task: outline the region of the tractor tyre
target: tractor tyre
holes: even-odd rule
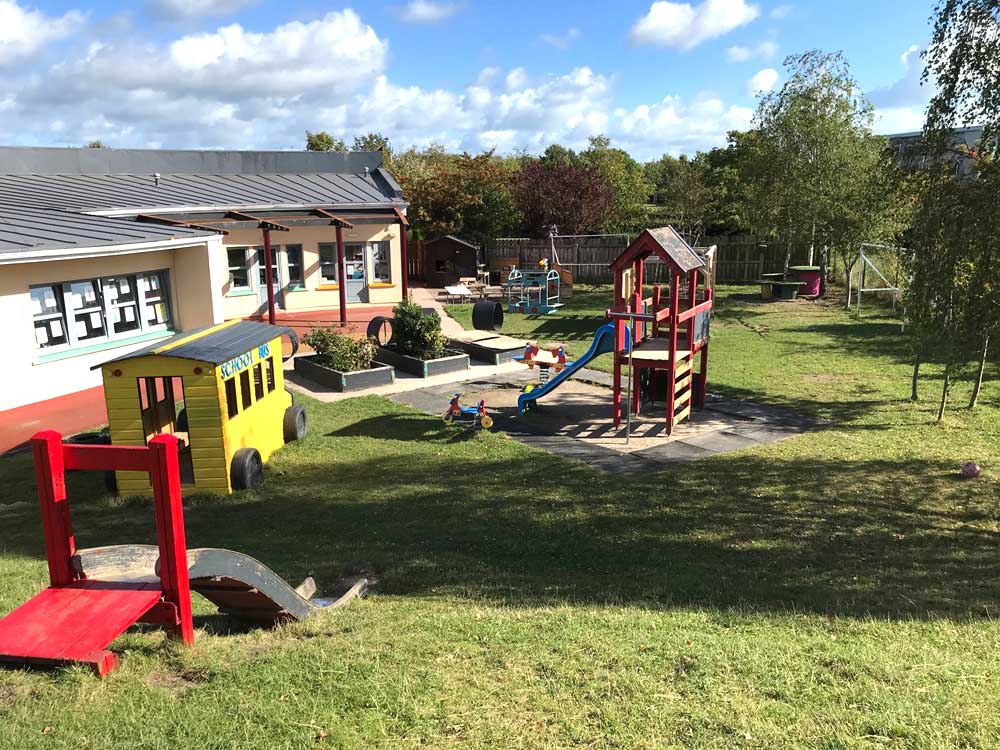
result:
[[[300,405],[292,405],[285,410],[283,421],[283,427],[284,439],[286,443],[292,442],[305,437],[308,432],[308,419],[305,409]]]
[[[242,448],[234,454],[231,464],[231,482],[234,490],[256,489],[263,481],[263,467],[260,452],[253,448]]]

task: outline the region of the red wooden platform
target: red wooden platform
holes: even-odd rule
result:
[[[115,668],[118,659],[106,647],[132,624],[141,621],[162,625],[170,635],[188,644],[194,640],[178,462],[178,441],[173,435],[161,434],[152,438],[147,446],[91,446],[64,444],[59,433],[44,430],[31,438],[51,586],[0,620],[0,663],[53,666],[76,663],[88,665],[101,677]],[[66,469],[144,471],[150,475],[161,565],[159,580],[149,582],[87,580],[73,564],[76,550],[65,483]]]
[[[64,587],[46,589],[0,620],[0,662],[46,666],[60,666],[75,663],[90,665],[102,677],[116,667],[117,659],[114,653],[106,650],[112,641],[157,605],[163,595],[159,583],[128,583],[85,580],[73,582]]]

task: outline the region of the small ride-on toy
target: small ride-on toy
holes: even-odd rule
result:
[[[493,419],[487,414],[484,400],[480,400],[477,406],[461,406],[460,401],[461,394],[455,393],[443,417],[443,421],[447,424],[451,424],[457,421],[475,428],[490,429],[493,425]]]

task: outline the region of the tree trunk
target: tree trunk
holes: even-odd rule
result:
[[[844,260],[845,270],[845,280],[847,292],[846,307],[848,311],[851,309],[852,298],[851,293],[851,277],[855,261],[848,262],[847,257],[842,260]]]
[[[980,359],[975,378],[968,408],[973,410],[977,405],[980,394],[984,376],[984,372],[987,360],[990,338],[989,334],[985,335]]]
[[[944,375],[941,398],[936,421],[939,423],[943,420],[944,413],[946,408],[950,387],[951,372],[952,368],[952,363],[949,361],[946,365]]]
[[[919,373],[922,362],[922,347],[917,349],[915,356],[911,386],[911,401],[918,401],[918,383]]]

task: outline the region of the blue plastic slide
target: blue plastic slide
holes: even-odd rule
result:
[[[569,363],[557,374],[550,379],[546,384],[537,386],[529,392],[521,394],[518,399],[518,416],[523,415],[528,405],[536,401],[557,388],[562,383],[570,378],[597,356],[614,351],[615,333],[614,329],[615,323],[611,321],[603,325],[596,331],[592,344],[586,353],[578,359]],[[625,352],[630,349],[630,332],[626,326],[625,333]]]

